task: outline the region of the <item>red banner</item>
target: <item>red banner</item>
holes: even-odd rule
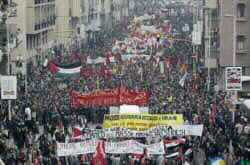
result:
[[[78,92],[74,91],[71,92],[71,106],[75,108],[82,107],[88,107],[109,106],[118,106],[123,104],[134,105],[143,106],[148,104],[149,98],[149,93],[147,92],[139,92],[122,87],[110,90],[98,91],[86,94],[82,94]]]

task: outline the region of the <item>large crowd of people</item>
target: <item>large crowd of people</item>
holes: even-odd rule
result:
[[[58,157],[56,151],[56,142],[69,142],[72,135],[72,127],[77,126],[88,128],[97,128],[101,129],[104,114],[108,113],[109,107],[95,107],[72,109],[70,103],[70,98],[69,94],[72,89],[83,93],[125,86],[130,89],[148,91],[150,95],[148,107],[151,114],[183,114],[184,118],[186,124],[203,124],[204,128],[202,137],[184,137],[188,139],[185,145],[192,147],[193,151],[192,156],[185,159],[186,163],[199,165],[206,164],[209,157],[223,157],[227,164],[236,164],[243,160],[249,159],[249,130],[244,129],[250,124],[244,113],[236,113],[234,122],[226,102],[226,93],[219,91],[214,91],[212,87],[207,91],[206,71],[198,67],[194,71],[192,65],[192,47],[189,34],[181,30],[185,23],[191,25],[191,14],[187,13],[182,16],[178,16],[178,20],[175,18],[167,18],[173,28],[166,34],[156,35],[147,34],[139,35],[142,40],[151,35],[155,40],[155,45],[150,48],[147,46],[145,51],[148,57],[140,57],[127,60],[122,60],[122,55],[127,51],[121,50],[112,51],[112,47],[106,48],[105,44],[101,44],[99,49],[105,51],[104,56],[112,55],[116,58],[116,63],[108,62],[105,64],[86,64],[87,53],[76,57],[67,54],[76,54],[80,51],[77,46],[73,48],[75,52],[62,55],[62,47],[58,47],[54,48],[54,55],[51,60],[61,63],[71,62],[75,60],[80,60],[83,68],[90,68],[95,70],[108,69],[111,73],[102,75],[98,74],[71,78],[57,78],[50,72],[47,66],[31,64],[27,75],[28,83],[26,86],[24,80],[18,78],[18,98],[11,103],[12,107],[11,112],[11,120],[9,120],[8,107],[7,101],[1,100],[0,123],[0,157],[3,162],[8,165],[23,164],[47,165],[66,164],[91,164],[93,154],[80,155],[65,157]],[[150,156],[144,154],[136,160],[137,156],[132,154],[106,154],[108,164],[182,164],[184,160],[176,159],[169,159],[163,156]],[[136,30],[138,23],[134,25],[123,39],[129,38],[138,37]],[[170,35],[174,38],[185,39],[185,41],[178,40],[170,42],[167,39],[166,44],[160,44],[165,35]],[[160,27],[164,21],[162,19],[155,19],[146,23]],[[145,49],[145,47],[136,44],[135,50]],[[185,74],[185,83],[181,86],[180,81]],[[164,69],[161,68],[161,63],[163,63]],[[197,60],[197,66],[199,66],[199,60]],[[115,46],[115,37],[113,44]]]

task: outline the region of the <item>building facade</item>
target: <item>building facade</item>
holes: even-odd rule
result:
[[[16,5],[15,9],[13,9],[16,13],[10,17],[8,17],[7,24],[9,44],[9,48],[12,74],[19,72],[26,73],[26,65],[31,61],[38,62],[42,62],[47,54],[49,49],[55,45],[62,44],[69,45],[71,41],[77,39],[84,42],[90,37],[94,37],[97,32],[112,29],[113,24],[121,22],[128,18],[129,0],[24,0],[12,0]]]
[[[7,38],[6,31],[7,33],[6,24],[6,19],[7,15],[6,13],[7,9],[5,8],[7,8],[7,4],[4,4],[2,0],[0,3],[0,74],[6,74],[7,72],[6,62],[7,64],[6,59],[7,61],[6,54],[6,44]]]
[[[7,21],[8,37],[9,49],[11,65],[11,70],[13,74],[20,72],[25,75],[26,73],[27,64],[31,61],[35,62],[40,61],[44,58],[44,52],[53,46],[54,38],[54,30],[56,17],[55,10],[55,0],[12,0],[17,5],[15,9],[16,10],[16,14],[8,18]]]
[[[115,22],[121,22],[126,21],[129,15],[129,0],[113,0],[112,3],[112,8],[113,18]]]
[[[222,88],[225,89],[225,67],[230,66],[238,66],[242,67],[244,76],[250,76],[250,44],[249,40],[250,36],[250,1],[246,0],[223,0],[219,2],[220,18],[220,25],[219,23],[220,35],[220,52],[219,59],[220,75],[222,78]],[[247,81],[243,83],[243,90],[239,93],[250,91],[250,85]]]
[[[243,76],[250,76],[250,44],[249,40],[250,36],[250,1],[246,0],[205,0],[204,9],[204,47],[204,54],[205,66],[208,70],[216,73],[217,81],[218,86],[220,90],[225,90],[225,68],[231,66],[239,66],[243,68]],[[243,82],[243,91],[250,91],[250,84],[247,82]]]
[[[249,42],[250,32],[250,2],[246,0],[222,0],[220,6],[221,13],[220,34],[221,47],[220,58],[220,66],[230,66],[235,65],[244,67],[245,73],[250,75],[250,46]],[[235,56],[234,53],[234,44],[235,46]]]
[[[99,31],[105,29],[111,28],[111,10],[112,0],[56,0],[56,13],[57,17],[56,22],[56,32],[55,30],[57,41],[60,43],[68,43],[71,39],[75,37],[80,40],[86,40],[88,36],[95,32],[95,31]]]

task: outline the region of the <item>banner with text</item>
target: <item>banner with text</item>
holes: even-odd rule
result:
[[[71,92],[70,97],[71,102],[71,106],[75,108],[82,107],[88,107],[109,106],[116,106],[124,104],[142,106],[147,105],[149,98],[149,93],[144,91],[139,92],[132,90],[130,90],[124,87],[120,87],[122,88],[117,88],[115,89],[98,91],[86,94],[82,94],[78,92],[74,91]]]
[[[144,149],[147,148],[149,153],[150,154],[155,155],[160,154],[164,154],[164,146],[163,142],[156,143],[148,145],[143,144],[138,142],[134,140],[126,140],[128,141],[114,142],[105,142],[105,153],[116,154],[124,154],[131,153],[142,154]],[[99,141],[94,140],[90,140],[88,141],[73,143],[57,143],[57,154],[59,157],[62,156],[78,155],[83,154],[94,153],[96,149],[98,142]]]
[[[164,125],[172,126],[181,125],[184,123],[182,114],[164,115],[160,115],[140,114],[121,114],[119,115],[105,115],[104,120],[103,127],[106,128],[116,128],[114,127],[126,128],[134,130],[142,131],[153,127]]]
[[[242,73],[242,67],[226,67],[226,73],[225,71],[226,81],[226,90],[230,91],[234,90],[235,91],[242,90],[242,79],[241,81]]]
[[[168,126],[162,126],[151,128],[145,131],[136,131],[125,128],[119,128],[99,129],[83,129],[84,131],[83,135],[72,137],[72,140],[77,139],[85,140],[90,139],[99,139],[103,138],[107,139],[116,138],[139,138],[154,137],[158,137],[162,138],[167,137],[171,137],[176,136],[174,137],[194,136],[202,136],[203,129],[203,125],[183,125],[179,126],[172,127]]]
[[[16,76],[1,76],[1,99],[5,100],[12,99],[16,99],[17,97],[17,80]]]

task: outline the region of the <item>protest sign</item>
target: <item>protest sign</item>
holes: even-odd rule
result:
[[[104,120],[103,127],[106,128],[113,128],[117,127],[124,128],[129,128],[129,129],[141,131],[144,130],[154,127],[162,125],[168,125],[172,126],[181,125],[184,123],[182,114],[166,115],[159,115],[141,114],[122,114],[118,115],[105,115]]]
[[[120,87],[120,88],[98,91],[90,93],[84,94],[78,93],[80,92],[72,91],[70,94],[71,106],[75,108],[84,107],[88,107],[109,106],[113,106],[125,104],[132,105],[137,105],[142,106],[147,104],[149,99],[149,93],[145,91],[141,91],[139,92],[134,90],[130,90],[124,87]]]
[[[148,145],[143,144],[138,142],[134,140],[126,140],[128,141],[114,142],[105,142],[105,153],[116,154],[124,154],[131,153],[142,154],[144,149],[147,148],[149,153],[153,155],[164,154],[164,146],[163,142],[156,143]],[[90,141],[71,143],[57,143],[57,154],[59,157],[62,156],[78,155],[83,154],[93,153],[95,152],[98,141],[92,140],[88,140]]]
[[[88,141],[81,142],[75,143],[57,143],[57,155],[60,156],[65,156],[76,155],[83,154],[94,153],[96,149],[96,147],[98,143],[98,141],[94,140],[90,140]]]
[[[1,76],[1,99],[16,99],[17,97],[17,80],[16,76]]]
[[[116,138],[132,138],[153,137],[158,137],[162,138],[167,137],[171,137],[176,136],[174,137],[194,136],[202,136],[203,129],[203,125],[183,125],[174,127],[165,126],[155,127],[147,130],[145,131],[138,131],[132,130],[125,128],[120,128],[98,129],[88,129],[90,130],[84,129],[85,133],[80,136],[78,136],[72,137],[72,139],[80,139],[84,140],[89,139],[98,139],[103,138],[107,139]]]
[[[226,90],[230,91],[234,90],[239,91],[237,90],[242,90],[242,83],[241,79],[242,75],[242,67],[226,67],[226,73],[225,71],[226,81]]]

